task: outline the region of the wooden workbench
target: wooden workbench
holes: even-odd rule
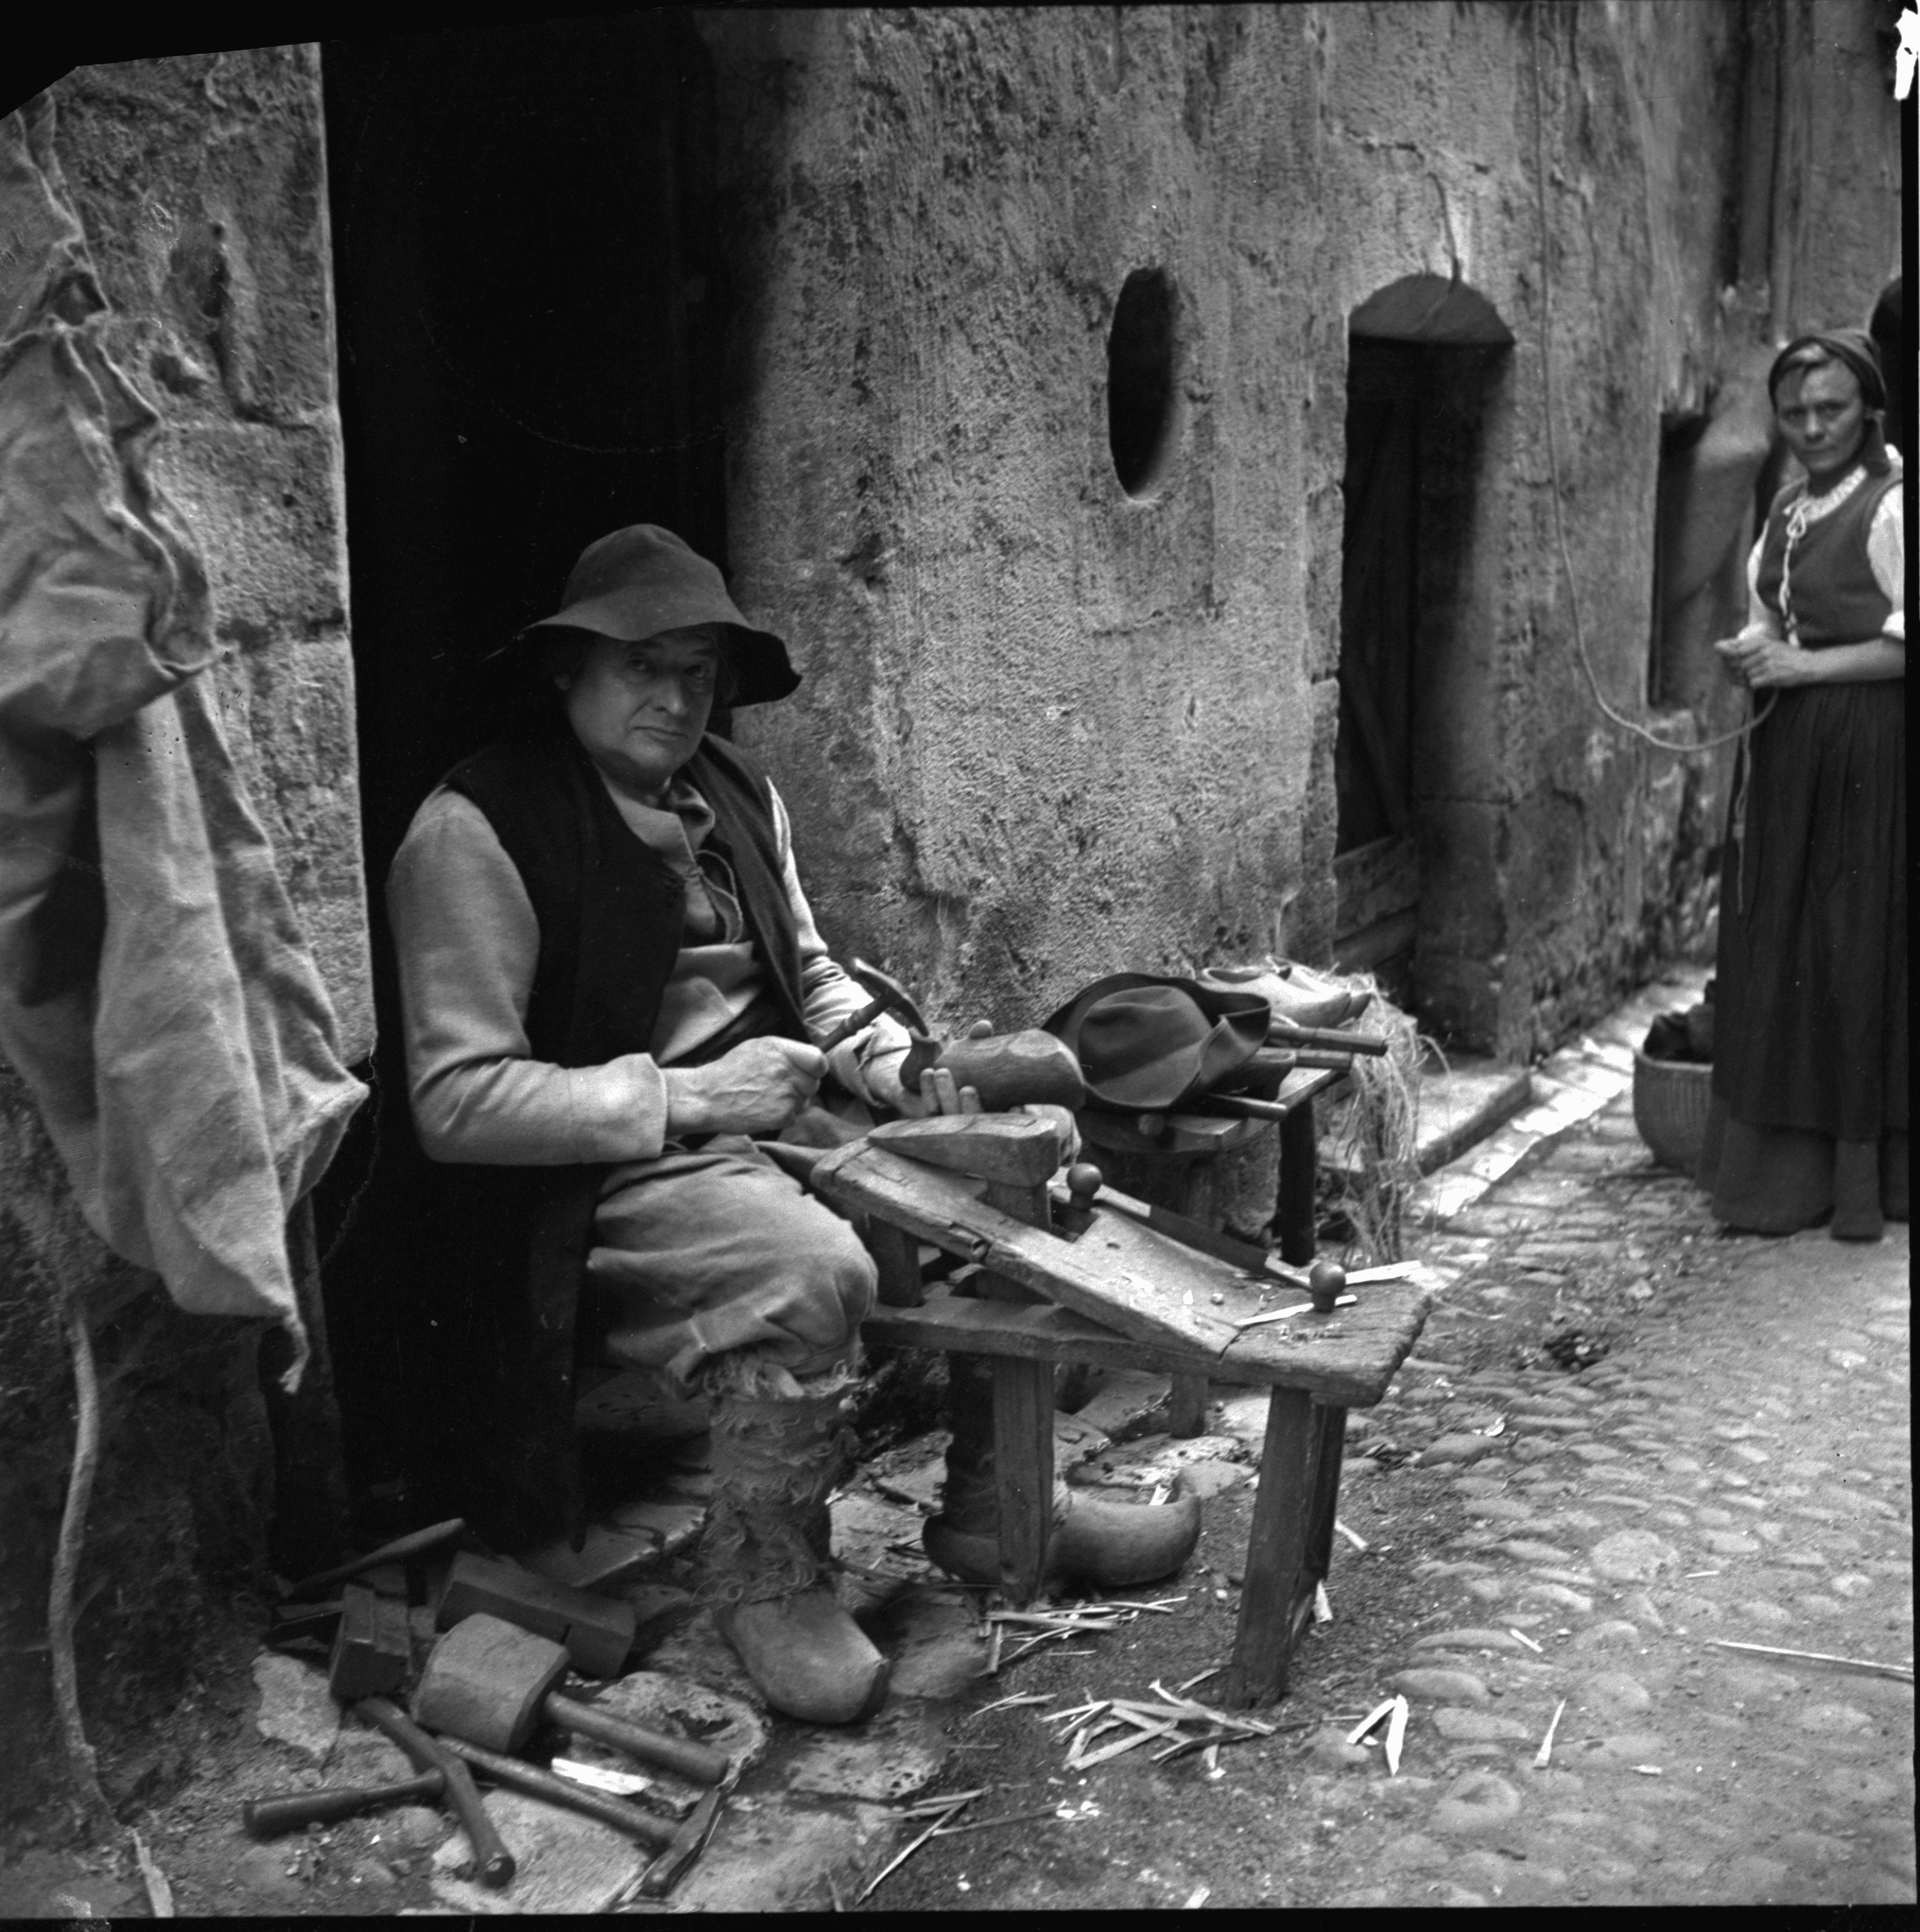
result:
[[[1271,1388],[1234,1652],[1220,1694],[1227,1703],[1264,1703],[1284,1694],[1291,1656],[1330,1552],[1346,1409],[1376,1403],[1420,1332],[1430,1305],[1427,1291],[1405,1281],[1366,1287],[1353,1306],[1315,1314],[1304,1293],[1269,1274],[1259,1278],[1147,1226],[1103,1189],[1088,1212],[1055,1190],[1041,1226],[993,1204],[986,1180],[923,1165],[862,1140],[825,1155],[814,1169],[812,1185],[826,1198],[892,1240],[882,1246],[884,1304],[863,1323],[862,1334],[877,1343],[987,1355],[1000,1364],[1090,1363]],[[1024,1522],[1035,1508],[1049,1509],[1053,1478],[1050,1426],[1020,1435],[1019,1466],[1000,1466],[1003,1532],[1032,1552],[1013,1587],[1030,1596],[1040,1586],[1046,1532]],[[902,1269],[901,1251],[923,1242],[971,1263],[1032,1298],[1022,1302],[919,1292],[917,1271]],[[1275,1309],[1301,1310],[1282,1322],[1243,1330],[1237,1322]]]

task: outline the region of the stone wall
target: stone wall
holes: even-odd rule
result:
[[[1754,265],[1735,259],[1749,176],[1756,7],[1381,6],[710,14],[700,22],[718,71],[723,219],[735,260],[729,544],[742,599],[792,639],[808,683],[787,706],[741,720],[793,803],[803,864],[830,935],[902,971],[943,1016],[1030,1022],[1089,976],[1287,951],[1323,958],[1330,943],[1346,355],[1352,311],[1411,275],[1457,279],[1489,303],[1516,340],[1488,387],[1474,497],[1444,632],[1424,641],[1428,725],[1417,766],[1423,909],[1416,986],[1429,1021],[1462,1042],[1514,1056],[1542,1051],[1606,1007],[1661,950],[1700,939],[1728,752],[1684,760],[1648,748],[1601,715],[1580,660],[1615,709],[1684,738],[1737,718],[1708,649],[1738,616],[1737,521],[1757,468],[1752,392],[1775,279],[1806,256],[1839,314],[1863,310],[1897,250],[1890,102],[1865,56],[1870,0],[1781,0],[1786,38],[1812,34],[1812,154],[1842,100],[1862,115],[1832,152],[1870,165],[1864,190],[1815,167]],[[1151,501],[1122,491],[1106,448],[1106,338],[1126,275],[1157,266],[1179,291],[1181,358],[1176,451]],[[1712,542],[1666,695],[1684,715],[1649,710],[1654,532],[1662,416],[1725,417]]]
[[[56,149],[114,314],[110,350],[170,424],[154,465],[209,568],[219,637],[232,651],[214,674],[229,738],[332,992],[350,1060],[364,1056],[373,1040],[356,784],[340,440],[335,412],[332,303],[317,67],[312,49],[288,47],[80,68],[56,84]],[[0,1070],[0,1700],[15,1748],[0,1769],[0,1812],[44,1798],[56,1751],[47,1730],[44,1610],[49,1562],[68,1474],[74,1398],[56,1307],[63,1286],[84,1297],[98,1330],[105,1436],[80,1589],[81,1700],[90,1724],[112,1730],[174,1700],[229,1589],[263,1575],[274,1460],[257,1366],[260,1325],[181,1316],[152,1277],[115,1260],[80,1222],[28,1093],[8,1068]],[[122,1794],[154,1768],[134,1753],[110,1758],[110,1789]]]

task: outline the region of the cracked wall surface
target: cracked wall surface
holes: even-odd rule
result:
[[[735,260],[728,527],[740,598],[790,639],[808,682],[789,705],[740,721],[793,803],[802,862],[830,936],[905,974],[945,1018],[1030,1022],[1096,974],[1246,958],[1271,946],[1324,959],[1331,940],[1346,326],[1354,308],[1410,275],[1458,278],[1489,302],[1516,340],[1486,400],[1478,484],[1456,597],[1424,673],[1435,726],[1416,779],[1424,880],[1417,985],[1433,1024],[1509,1056],[1543,1050],[1604,1008],[1663,948],[1700,939],[1729,754],[1678,762],[1605,720],[1581,670],[1575,620],[1608,702],[1647,718],[1655,500],[1663,413],[1749,414],[1769,274],[1792,280],[1790,320],[1861,318],[1899,257],[1891,102],[1876,98],[1868,0],[1794,0],[1825,60],[1796,139],[1819,158],[1758,266],[1730,254],[1753,164],[1745,153],[1753,8],[1374,6],[712,14],[700,22],[719,74],[723,212]],[[1163,268],[1180,291],[1184,350],[1178,447],[1155,501],[1128,500],[1105,448],[1104,342],[1122,282],[1144,267]],[[1724,569],[1689,632],[1688,716],[1652,722],[1697,736],[1738,716],[1702,655],[1738,602]],[[1752,487],[1753,451],[1734,437],[1732,501]],[[1552,513],[1556,472],[1570,569]]]

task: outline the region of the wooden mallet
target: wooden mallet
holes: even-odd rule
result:
[[[423,1726],[498,1753],[510,1754],[522,1749],[542,1718],[577,1735],[588,1736],[694,1783],[716,1785],[728,1776],[728,1758],[704,1746],[651,1732],[554,1691],[568,1665],[565,1647],[483,1612],[464,1618],[435,1643],[411,1702],[415,1718]]]

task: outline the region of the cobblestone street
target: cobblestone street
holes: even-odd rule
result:
[[[1034,1713],[1009,1708],[953,1728],[972,1756],[941,1781],[997,1777],[1000,1803],[1064,1800],[1056,1823],[994,1852],[967,1838],[926,1848],[872,1902],[894,1910],[1200,1904],[1208,1907],[1894,1904],[1915,1898],[1912,1684],[1906,1678],[1741,1653],[1732,1642],[1912,1670],[1908,1228],[1896,1223],[1876,1246],[1722,1234],[1690,1180],[1655,1164],[1634,1124],[1630,1052],[1654,1013],[1697,998],[1703,973],[1678,969],[1533,1072],[1531,1104],[1424,1184],[1424,1226],[1408,1242],[1437,1299],[1418,1347],[1377,1408],[1352,1414],[1326,1623],[1304,1642],[1276,1738],[1226,1753],[1212,1774],[1126,1756],[1077,1778],[1034,1741]],[[1064,1706],[1198,1670],[1229,1643],[1250,1505],[1246,1467],[1213,1460],[1208,1537],[1179,1586],[1186,1610],[1083,1663],[1023,1665],[1017,1688]],[[1264,1399],[1221,1390],[1205,1454],[1258,1456]],[[1348,1741],[1364,1717],[1398,1691],[1410,1706],[1399,1774],[1388,1774],[1380,1725],[1364,1744]],[[1158,1437],[1130,1452],[1163,1460],[1172,1446]],[[1004,1695],[1003,1680],[977,1685],[969,1705]]]
[[[1378,1548],[1418,1519],[1442,1543],[1415,1566],[1427,1604],[1408,1620],[1390,1690],[1406,1693],[1413,1714],[1400,1776],[1330,1723],[1313,1745],[1313,1795],[1337,1815],[1340,1862],[1367,1880],[1330,1894],[1348,1905],[1904,1901],[1914,1898],[1912,1684],[1767,1660],[1712,1647],[1714,1638],[1910,1665],[1912,1657],[1907,1229],[1895,1226],[1877,1247],[1838,1244],[1818,1231],[1783,1241],[1718,1234],[1690,1184],[1651,1165],[1623,1094],[1533,1168],[1496,1186],[1420,1250],[1444,1283],[1444,1300],[1389,1402],[1354,1422],[1350,1450],[1412,1459],[1378,1476],[1349,1476],[1346,1519]],[[1546,1768],[1534,1758],[1561,1700],[1567,1700]]]

